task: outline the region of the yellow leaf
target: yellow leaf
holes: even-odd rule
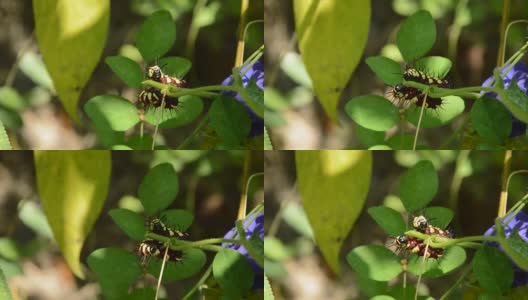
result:
[[[337,105],[341,94],[361,58],[367,39],[370,20],[371,6],[370,0],[294,0],[294,9],[296,29],[300,50],[304,63],[313,83],[314,90],[327,114],[333,121],[337,123]]]
[[[80,278],[84,277],[79,259],[80,253],[85,240],[100,213],[107,195],[111,170],[111,151],[35,151],[34,155],[35,159],[36,172],[38,192],[46,215],[56,241],[72,271]]]
[[[324,150],[320,151],[296,151],[296,162],[298,181],[298,185],[305,211],[314,233],[315,240],[327,262],[335,273],[339,275],[339,253],[344,240],[352,228],[354,223],[362,210],[369,189],[372,165],[371,151],[331,150]]]
[[[81,92],[99,61],[105,44],[109,25],[110,0],[34,0],[33,5],[37,40],[47,68],[53,81],[57,93],[66,110],[72,119],[79,123],[77,106]]]

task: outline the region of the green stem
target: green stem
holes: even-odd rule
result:
[[[262,269],[264,269],[264,260],[263,256],[257,254],[250,243],[249,242],[246,237],[245,232],[242,221],[238,220],[237,222],[236,220],[236,226],[238,233],[240,236],[240,240],[236,240],[241,242],[241,244],[245,247],[249,254]]]
[[[247,20],[248,11],[249,5],[249,0],[242,0],[241,3],[241,10],[240,15],[239,30],[237,48],[234,66],[236,67],[242,65],[243,61],[245,45],[244,36]]]
[[[186,50],[185,52],[187,57],[193,61],[194,50],[195,44],[199,30],[200,30],[200,26],[198,26],[196,22],[197,16],[204,7],[206,6],[207,0],[197,0],[193,10],[193,14],[191,23],[189,27],[189,31],[187,37],[186,46]]]
[[[191,248],[198,248],[209,245],[220,244],[224,243],[239,244],[243,244],[241,240],[237,239],[212,238],[198,241],[185,241],[175,238],[171,238],[161,235],[150,232],[148,232],[145,236],[156,240],[165,243],[169,242],[169,248],[173,250],[183,250]],[[173,240],[177,240],[177,244],[173,243]],[[221,249],[223,247],[215,246]],[[216,249],[215,247],[210,249]]]
[[[471,236],[454,239],[440,237],[438,236],[424,234],[417,231],[412,230],[404,233],[409,236],[415,237],[425,241],[429,241],[431,248],[444,248],[460,244],[466,244],[464,243],[483,241],[489,241],[498,242],[501,240],[496,236]]]
[[[219,94],[218,91],[229,91],[240,92],[241,88],[234,86],[230,86],[216,85],[200,87],[191,89],[185,88],[181,88],[161,83],[151,80],[145,80],[141,84],[150,86],[160,90],[166,89],[167,91],[166,95],[173,97],[179,97],[187,95],[195,95],[200,97],[209,98],[217,96]]]
[[[193,139],[201,130],[207,123],[209,116],[210,111],[208,111],[205,116],[204,116],[200,122],[189,136],[187,136],[184,140],[177,148],[179,150],[185,149],[188,145]]]
[[[471,266],[467,266],[455,283],[443,294],[439,300],[444,300],[448,299],[448,297],[462,282],[467,275],[471,272],[472,268]]]
[[[183,298],[183,300],[185,300],[190,299],[193,294],[198,290],[200,286],[204,284],[209,276],[211,275],[212,269],[212,264],[211,264],[200,279],[193,287]]]
[[[248,179],[249,175],[249,171],[251,160],[251,151],[247,150],[246,149],[245,154],[244,165],[242,179],[242,191],[240,196],[238,212],[238,220],[244,219],[246,217],[247,209],[247,196],[248,186],[246,183]]]
[[[511,0],[504,0],[503,3],[502,19],[501,24],[500,36],[500,40],[499,51],[497,57],[497,66],[500,66],[503,62],[504,55],[506,46],[506,29],[508,22],[510,14],[511,2]]]

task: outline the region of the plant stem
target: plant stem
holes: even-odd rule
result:
[[[502,217],[506,214],[507,206],[508,184],[508,180],[510,171],[512,155],[512,150],[506,150],[504,154],[503,167],[501,182],[501,189],[498,208],[498,212],[497,216]]]
[[[247,239],[243,225],[242,221],[238,220],[237,222],[236,220],[236,226],[238,233],[240,236],[240,240],[241,244],[245,247],[248,253],[263,270],[264,268],[264,260],[263,256],[257,254]]]
[[[168,251],[169,249],[170,248],[166,247],[165,251],[161,268],[160,273],[158,280],[156,292],[155,296],[155,300],[159,299],[158,298],[160,288],[163,274],[164,269],[166,264]]]
[[[413,145],[413,149],[411,150],[416,150],[417,142],[418,138],[424,111],[426,106],[426,102],[428,95],[428,91],[426,91],[424,95],[424,99],[422,105],[420,113],[416,130]]]
[[[204,116],[200,122],[189,136],[187,136],[184,140],[177,148],[179,150],[181,150],[185,149],[195,136],[200,132],[203,127],[207,122],[209,118],[209,112],[211,111],[208,111]]]
[[[467,266],[455,283],[443,294],[439,300],[446,300],[449,295],[459,286],[467,275],[471,272],[472,268],[471,266]]]
[[[251,159],[251,151],[247,150],[245,152],[244,166],[243,170],[242,183],[242,191],[240,197],[238,213],[238,220],[241,220],[245,218],[247,209],[247,187],[248,187],[246,183],[248,179]]]
[[[185,51],[187,58],[188,58],[192,61],[193,61],[194,53],[194,49],[198,33],[201,27],[196,24],[196,22],[197,16],[200,12],[205,6],[207,2],[207,0],[197,0],[193,10],[193,14],[187,37],[186,46],[186,51]]]
[[[418,238],[425,241],[430,241],[430,246],[433,248],[444,248],[464,243],[482,241],[489,241],[498,242],[501,240],[496,236],[471,236],[454,239],[446,238],[430,235],[424,234],[417,231],[412,230],[405,232],[406,235]]]
[[[207,279],[211,274],[212,270],[212,264],[211,264],[200,279],[194,286],[183,298],[183,300],[185,300],[190,299],[190,298],[196,291],[200,286],[204,284]]]
[[[234,66],[236,67],[242,65],[244,54],[245,45],[244,36],[249,5],[249,0],[242,0],[241,3],[241,10],[240,15],[239,30],[237,48]]]
[[[195,88],[190,89],[186,88],[179,88],[174,86],[168,85],[151,80],[145,80],[141,84],[150,86],[160,90],[167,89],[166,95],[173,97],[179,97],[187,95],[195,95],[200,97],[209,98],[214,97],[218,95],[218,91],[230,91],[239,92],[241,88],[234,86],[228,86],[218,85],[206,86]]]
[[[497,66],[503,65],[502,64],[504,59],[504,55],[506,46],[505,36],[506,32],[506,29],[508,22],[510,14],[511,0],[504,0],[503,3],[502,20],[501,24],[500,37],[499,51],[497,57]]]

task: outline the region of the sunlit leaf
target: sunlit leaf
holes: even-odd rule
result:
[[[60,100],[71,118],[78,123],[79,119],[77,104],[82,91],[98,63],[107,39],[107,32],[109,27],[110,5],[110,0],[50,0],[46,1],[36,0],[32,2],[35,21],[35,29],[39,48]]]
[[[37,185],[40,199],[55,239],[68,265],[78,277],[83,278],[84,274],[79,261],[81,249],[87,236],[100,214],[109,187],[111,164],[111,153],[107,151],[35,151],[35,162]]]
[[[306,68],[313,84],[314,89],[326,113],[333,121],[337,121],[337,105],[340,96],[361,58],[367,39],[370,25],[371,5],[371,0],[341,1],[295,0],[293,2],[296,30],[301,54]]]
[[[372,157],[372,153],[368,151],[296,151],[296,161],[299,191],[301,195],[305,211],[314,233],[316,243],[320,248],[324,257],[334,272],[339,273],[339,254],[342,244],[362,210],[370,184]]]

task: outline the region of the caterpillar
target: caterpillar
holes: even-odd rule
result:
[[[156,108],[161,107],[163,100],[163,95],[159,89],[149,86],[147,86],[139,93],[138,98],[138,103],[142,108],[154,107]],[[186,82],[185,80],[170,76],[164,74],[160,67],[155,65],[148,68],[146,74],[146,78],[160,83],[172,85],[177,87],[181,87],[185,86]],[[176,108],[180,103],[178,98],[165,95],[165,108],[172,109]]]
[[[142,258],[143,260],[149,257],[154,256],[160,258],[158,259],[163,259],[165,254],[166,249],[165,245],[161,242],[156,240],[150,239],[146,239],[141,242],[138,248],[138,253]],[[169,248],[167,252],[167,261],[172,261],[177,262],[183,260],[183,255],[182,251],[173,250]]]
[[[418,216],[413,219],[413,228],[418,231],[429,235],[434,235],[447,238],[452,238],[455,236],[454,235],[450,230],[446,229],[444,230],[429,224],[428,220],[422,215]]]
[[[142,108],[154,107],[156,108],[161,107],[163,101],[163,96],[162,92],[158,89],[148,86],[143,89],[139,94],[138,99],[138,103]],[[165,95],[165,108],[172,109],[176,108],[180,103],[178,98]]]
[[[162,218],[155,218],[151,220],[148,224],[148,230],[156,234],[157,234],[172,238],[172,237],[176,237],[180,239],[186,239],[188,238],[188,234],[175,229],[171,228],[165,224],[165,216],[160,217]]]
[[[443,254],[443,248],[435,248],[429,247],[421,240],[417,238],[405,235],[401,235],[395,238],[394,244],[396,245],[398,253],[399,251],[415,253],[419,256],[423,256],[427,258],[431,258],[436,259],[440,258]]]
[[[404,102],[408,101],[414,103],[421,108],[424,104],[428,108],[435,109],[441,106],[442,102],[442,98],[433,98],[428,96],[425,100],[425,95],[419,89],[401,84],[397,84],[388,92],[389,96],[400,102]],[[403,74],[403,78],[407,81],[414,81],[423,84],[432,85],[444,88],[448,88],[452,86],[448,80],[435,78],[426,74],[423,72],[413,68],[407,68]]]
[[[152,66],[147,69],[147,78],[160,83],[173,85],[177,87],[181,87],[185,86],[186,82],[185,80],[170,76],[164,74],[160,67],[156,65]]]

